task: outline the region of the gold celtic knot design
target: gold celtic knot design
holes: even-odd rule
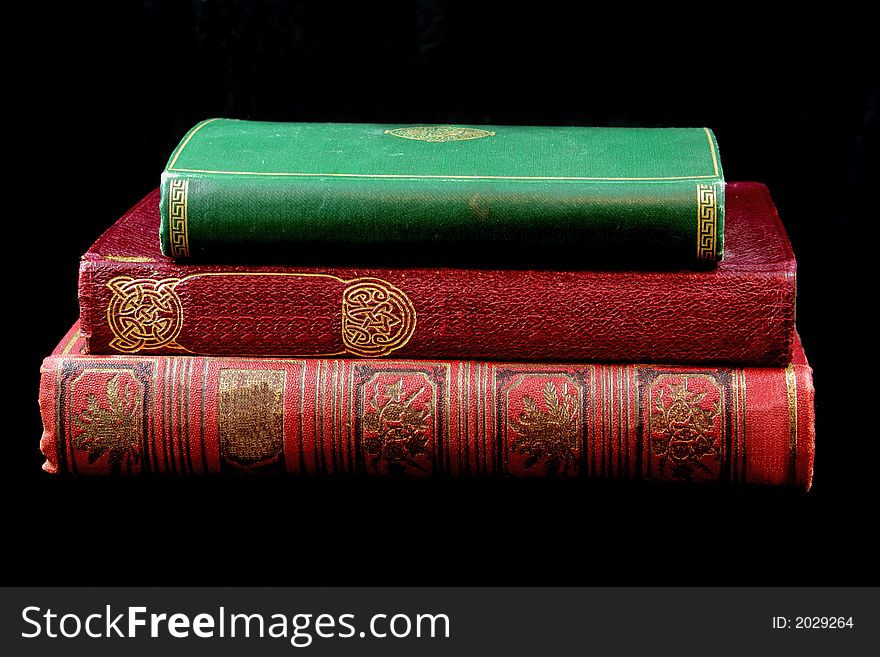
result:
[[[173,278],[160,280],[142,279],[120,276],[110,280],[107,284],[113,295],[107,308],[107,322],[114,336],[109,346],[118,351],[127,352],[162,348],[182,349],[175,341],[181,330],[183,322],[183,309],[180,299],[174,289],[180,279]]]
[[[367,357],[380,357],[404,346],[413,335],[416,323],[416,314],[412,303],[405,293],[387,282],[372,278],[359,278],[351,281],[343,292],[342,337],[347,351],[358,356]]]
[[[481,129],[450,126],[414,126],[403,128],[385,130],[383,133],[406,139],[430,142],[444,142],[470,140],[494,136],[495,132]]]
[[[690,390],[688,377],[682,377],[679,383],[670,382],[662,385],[657,393],[650,420],[650,447],[653,454],[660,457],[661,474],[665,474],[666,467],[670,465],[672,478],[690,480],[695,469],[711,472],[704,461],[711,458],[717,461],[721,458],[720,433],[716,420],[720,413],[720,402],[707,399],[709,392],[719,394],[717,385],[705,379],[693,383],[702,384],[704,390]]]

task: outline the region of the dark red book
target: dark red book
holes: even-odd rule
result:
[[[401,360],[397,359],[291,359],[183,356],[87,356],[76,326],[43,364],[40,395],[44,432],[41,444],[48,471],[75,474],[191,474],[241,472],[282,472],[307,475],[585,477],[633,480],[783,484],[809,488],[812,476],[814,441],[813,376],[798,342],[791,365],[779,368],[611,364]]]
[[[90,354],[183,354],[313,357],[348,356],[493,360],[700,363],[784,365],[791,361],[794,336],[795,258],[766,187],[755,183],[732,183],[727,186],[726,254],[717,268],[706,271],[567,271],[406,267],[376,268],[176,264],[159,252],[159,192],[151,193],[105,233],[83,257],[80,272],[81,325]]]

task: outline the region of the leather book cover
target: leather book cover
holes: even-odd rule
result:
[[[200,474],[268,472],[300,474],[435,477],[590,477],[629,480],[781,484],[810,488],[814,447],[813,376],[798,342],[792,365],[776,368],[736,368],[707,366],[344,359],[270,359],[185,356],[87,356],[76,325],[42,366],[40,405],[45,429],[41,442],[46,471],[73,474]]]
[[[714,135],[706,128],[606,128],[511,126],[406,126],[363,124],[277,123],[210,118],[191,128],[171,155],[162,176],[161,250],[176,260],[194,257],[226,262],[253,261],[289,265],[291,255],[314,246],[340,245],[369,249],[380,244],[406,250],[437,248],[450,255],[462,246],[498,249],[543,247],[544,257],[553,258],[555,248],[577,251],[582,267],[599,261],[640,266],[649,261],[665,268],[712,264],[722,256],[725,212],[723,172]]]
[[[159,192],[147,196],[103,235],[81,259],[79,291],[82,330],[92,354],[242,355],[247,356],[327,357],[341,356],[492,360],[699,363],[728,363],[740,365],[786,365],[791,359],[795,316],[795,258],[766,187],[756,183],[728,184],[727,256],[710,271],[562,271],[523,269],[293,267],[177,263],[160,253],[156,237],[159,225]]]

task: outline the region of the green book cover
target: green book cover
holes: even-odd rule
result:
[[[295,261],[298,249],[341,246],[350,248],[452,249],[477,246],[491,251],[511,247],[552,254],[554,248],[582,254],[584,267],[598,261],[637,265],[641,262],[686,267],[718,261],[723,253],[724,181],[715,137],[708,128],[619,128],[281,123],[212,119],[199,123],[186,134],[172,154],[161,178],[162,252],[178,260],[192,257],[261,259],[261,254],[287,253]]]

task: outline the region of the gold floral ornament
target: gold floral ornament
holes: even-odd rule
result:
[[[563,383],[561,398],[555,384],[548,380],[542,391],[546,410],[542,410],[534,399],[528,396],[522,396],[523,409],[518,418],[509,420],[509,426],[515,433],[511,439],[511,449],[516,453],[525,456],[524,467],[528,469],[541,465],[546,476],[564,475],[571,469],[577,470],[579,441],[579,427],[576,396],[570,392],[567,384]]]
[[[403,128],[385,130],[383,133],[406,139],[439,143],[445,142],[471,140],[494,136],[495,132],[482,129],[451,126],[414,126]]]
[[[416,314],[412,303],[405,293],[392,285],[379,279],[367,278],[359,278],[350,282],[343,292],[342,337],[347,351],[360,357],[376,357],[383,356],[405,345],[413,335],[416,323]]]
[[[420,388],[407,398],[404,393],[404,383],[401,379],[394,383],[382,386],[377,382],[373,395],[368,402],[369,409],[364,415],[361,423],[364,434],[362,445],[365,455],[372,458],[373,469],[379,469],[381,461],[388,465],[389,474],[406,474],[408,467],[424,473],[428,472],[417,459],[429,453],[433,407],[430,401],[424,403],[421,408],[416,408],[413,403],[426,389]]]
[[[137,386],[133,382],[125,383],[118,374],[109,379],[106,386],[106,407],[100,404],[96,395],[90,393],[87,397],[87,407],[74,418],[75,427],[83,431],[73,438],[73,446],[77,449],[88,452],[88,463],[92,464],[102,457],[108,454],[111,470],[118,474],[124,466],[128,474],[140,460],[139,448],[142,441],[142,432],[140,408]]]
[[[651,431],[650,446],[653,454],[660,457],[661,474],[666,475],[665,470],[668,464],[673,478],[690,480],[695,469],[711,472],[703,461],[710,458],[720,459],[716,421],[720,411],[718,402],[704,404],[707,391],[691,392],[688,388],[688,379],[684,377],[682,383],[670,383],[661,387],[652,411],[650,427]]]
[[[110,280],[107,284],[112,294],[107,310],[107,322],[114,336],[109,347],[122,352],[131,352],[161,348],[182,349],[175,341],[183,326],[183,308],[175,288],[180,279],[173,278],[160,280],[146,279],[134,279],[123,275]]]

